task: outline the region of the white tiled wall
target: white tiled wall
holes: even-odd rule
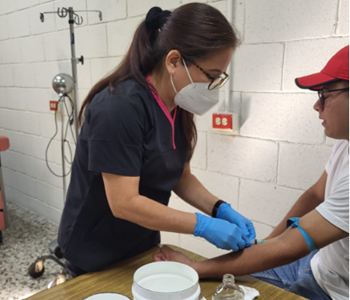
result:
[[[231,108],[240,115],[240,132],[238,136],[222,134],[211,129],[211,114],[197,118],[198,132],[198,143],[192,162],[192,171],[212,193],[225,200],[254,222],[259,239],[266,236],[303,192],[320,177],[334,141],[325,137],[316,112],[312,108],[317,96],[307,91],[299,90],[294,83],[294,78],[319,71],[333,54],[349,42],[349,0],[320,1],[316,0],[293,0],[289,1],[271,0],[233,0],[233,21],[243,42],[234,54],[232,79],[233,87]],[[58,8],[72,6],[76,9],[103,10],[103,21],[99,21],[97,13],[81,13],[85,24],[75,27],[76,56],[85,55],[85,65],[78,65],[79,104],[84,99],[92,85],[112,70],[119,64],[129,45],[135,29],[151,6],[159,6],[165,9],[173,9],[180,5],[194,1],[180,0],[37,0],[0,0],[0,133],[10,138],[11,148],[1,154],[7,198],[57,223],[63,207],[62,180],[50,174],[45,162],[46,147],[55,129],[53,113],[49,111],[49,100],[57,100],[57,96],[51,87],[52,78],[60,72],[71,73],[68,18],[62,19],[55,14],[46,14],[44,24],[39,20],[39,11],[54,11]],[[200,238],[172,233],[163,233],[163,243],[172,243],[209,257],[224,253]],[[50,168],[61,173],[61,162],[59,140],[57,136],[49,151]],[[170,207],[191,212],[196,211],[174,195],[170,202]],[[227,0],[196,0],[213,6],[227,14]]]
[[[245,42],[255,44],[262,43],[281,42],[295,40],[312,39],[331,36],[334,31],[334,26],[336,22],[338,3],[340,1],[321,1],[313,0],[309,1],[299,0],[288,1],[270,0],[246,0],[245,3]]]

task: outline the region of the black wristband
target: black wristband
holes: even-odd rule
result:
[[[217,214],[219,210],[220,205],[226,203],[226,202],[222,200],[218,200],[215,204],[212,211],[212,217],[215,218],[216,218]]]

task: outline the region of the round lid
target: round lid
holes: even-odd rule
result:
[[[135,299],[141,299],[164,300],[169,299],[173,300],[196,299],[201,291],[198,282],[199,278],[197,272],[192,268],[184,264],[175,262],[155,262],[146,265],[138,269],[134,274],[134,284],[132,289],[134,297],[139,296]]]
[[[86,298],[83,299],[85,300],[131,300],[130,298],[124,295],[116,293],[97,293],[99,294],[92,295]]]

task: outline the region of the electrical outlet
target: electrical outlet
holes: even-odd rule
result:
[[[232,124],[232,114],[218,113],[214,113],[212,117],[212,128],[215,129],[231,130],[233,129]]]
[[[58,109],[58,101],[49,101],[50,103],[50,110],[53,111],[57,111]]]

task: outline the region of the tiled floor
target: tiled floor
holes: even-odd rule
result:
[[[21,299],[47,288],[47,286],[55,277],[60,270],[60,266],[48,259],[45,263],[45,271],[43,275],[35,280],[28,275],[28,267],[35,261],[38,256],[49,254],[48,245],[50,241],[56,238],[58,227],[44,219],[12,203],[8,203],[8,212],[10,223],[10,227],[3,231],[3,244],[0,245],[0,300],[16,300]]]

